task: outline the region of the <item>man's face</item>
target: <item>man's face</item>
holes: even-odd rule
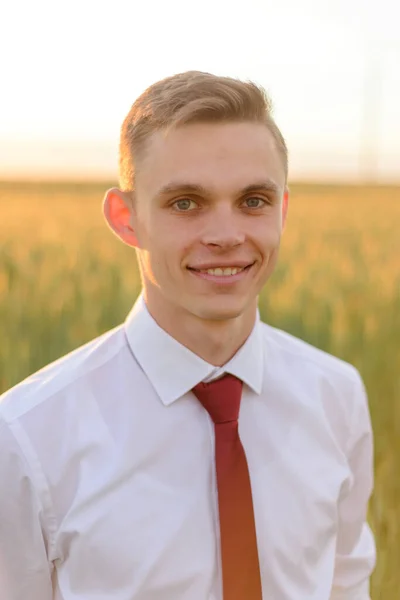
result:
[[[166,135],[159,131],[149,139],[145,155],[138,165],[134,206],[131,221],[138,243],[137,252],[148,305],[164,311],[164,316],[188,313],[198,318],[212,321],[235,318],[255,309],[259,292],[273,271],[277,260],[282,228],[286,217],[287,197],[283,164],[270,132],[264,124],[246,123],[201,124],[186,125],[172,130]]]

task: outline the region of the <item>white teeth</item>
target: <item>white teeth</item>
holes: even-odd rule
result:
[[[227,267],[229,268],[221,268],[209,269],[202,272],[206,272],[211,275],[218,276],[229,276],[234,275],[243,270],[243,268]]]

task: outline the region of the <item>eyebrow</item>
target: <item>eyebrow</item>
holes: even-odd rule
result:
[[[175,193],[182,192],[188,192],[200,194],[204,196],[208,196],[212,194],[212,191],[199,184],[195,184],[188,182],[172,182],[160,188],[155,196],[164,196]],[[257,182],[249,185],[239,190],[239,195],[241,195],[253,192],[260,191],[272,193],[278,195],[281,191],[280,187],[271,180],[267,180],[265,181]]]

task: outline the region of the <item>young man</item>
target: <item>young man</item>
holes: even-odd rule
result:
[[[260,291],[274,270],[288,207],[286,143],[273,120],[265,93],[253,84],[190,71],[156,83],[137,99],[122,126],[120,150],[120,189],[109,189],[104,200],[104,217],[119,239],[136,249],[144,288],[125,323],[45,368],[4,394],[0,406],[0,588],[6,600],[290,600],[368,600],[369,580],[375,564],[375,541],[365,519],[373,482],[373,444],[368,404],[362,380],[354,367],[260,321],[257,304]]]

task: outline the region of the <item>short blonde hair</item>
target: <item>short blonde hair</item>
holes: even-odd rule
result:
[[[143,153],[146,140],[153,132],[183,125],[201,122],[236,122],[249,121],[264,123],[273,135],[278,151],[282,157],[286,180],[288,172],[288,153],[285,141],[273,119],[271,102],[265,90],[254,83],[197,71],[189,71],[168,77],[151,85],[137,98],[123,122],[121,129],[119,152],[119,180],[121,191],[133,191],[135,187],[135,162]]]

